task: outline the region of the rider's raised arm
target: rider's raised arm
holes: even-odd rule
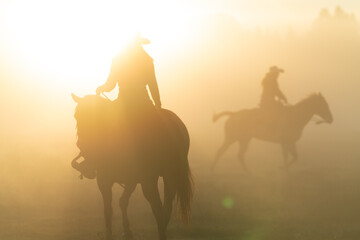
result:
[[[279,99],[280,101],[284,101],[284,103],[287,103],[287,99],[283,93],[280,89],[278,85],[277,86],[276,91],[276,95]]]
[[[98,94],[102,92],[108,92],[114,89],[116,85],[118,78],[118,72],[117,67],[115,63],[115,61],[112,62],[112,63],[110,72],[107,79],[105,83],[99,87],[98,86],[97,93]]]
[[[159,90],[155,74],[155,72],[153,64],[152,65],[148,67],[148,74],[149,80],[148,84],[152,99],[153,99],[155,106],[161,108],[161,103]]]
[[[284,101],[284,103],[288,103],[287,100],[286,96],[281,92],[281,91],[280,89],[278,95],[279,99]]]

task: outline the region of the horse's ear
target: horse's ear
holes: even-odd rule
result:
[[[81,98],[72,93],[71,94],[71,95],[73,99],[76,103],[80,103],[78,102],[82,99]]]

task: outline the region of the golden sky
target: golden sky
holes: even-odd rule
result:
[[[44,0],[1,0],[0,5],[0,28],[1,36],[0,49],[4,58],[13,59],[13,63],[18,65],[22,72],[31,72],[34,81],[26,80],[32,84],[36,81],[44,90],[49,90],[49,82],[53,82],[53,88],[66,93],[73,92],[81,94],[93,93],[98,85],[106,79],[108,73],[111,60],[114,55],[134,32],[139,31],[145,37],[149,38],[152,42],[146,49],[155,60],[155,66],[170,62],[187,48],[186,43],[194,40],[184,33],[192,30],[197,21],[210,15],[219,14],[226,14],[235,18],[243,29],[251,29],[258,28],[284,31],[292,25],[295,30],[309,29],[322,8],[328,8],[332,13],[338,4],[346,11],[360,17],[360,1],[346,0],[339,2],[332,0],[303,1],[287,0],[228,0],[224,1],[204,0],[184,0],[180,1],[158,0],[151,1],[139,0],[129,1],[107,0],[103,1],[71,0],[54,1]],[[161,86],[169,83],[161,83],[164,79],[161,74],[168,69],[162,68],[158,75]],[[203,29],[196,28],[196,32]]]
[[[360,11],[360,2],[355,0],[344,0],[340,2],[333,0],[300,1],[290,0],[228,0],[224,1],[200,0],[167,1],[163,0],[145,1],[146,0],[120,1],[111,0],[99,1],[71,0],[54,1],[42,0],[27,1],[23,0],[0,0],[0,30],[4,28],[15,51],[26,55],[31,58],[30,63],[40,63],[48,68],[55,68],[52,70],[63,72],[63,69],[56,68],[58,65],[48,59],[57,54],[59,63],[66,68],[76,65],[79,70],[79,64],[75,64],[81,59],[86,67],[92,64],[99,66],[99,62],[94,63],[83,57],[91,48],[97,59],[107,59],[117,51],[122,42],[126,41],[125,35],[130,35],[135,31],[139,31],[146,37],[162,46],[171,41],[182,41],[180,29],[191,28],[191,23],[209,14],[224,13],[234,16],[244,29],[258,27],[265,29],[269,28],[279,30],[287,29],[291,26],[299,30],[309,28],[320,9],[325,8],[334,9],[339,3],[345,9],[357,15]],[[67,69],[73,76],[75,69]],[[71,51],[72,59],[65,58]],[[105,64],[102,69],[109,68]],[[2,38],[8,38],[2,34]]]

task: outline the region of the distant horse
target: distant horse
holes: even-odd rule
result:
[[[77,122],[78,146],[81,146],[81,152],[77,158],[73,160],[73,164],[80,156],[96,162],[97,174],[97,183],[103,198],[106,230],[106,240],[112,239],[112,187],[115,182],[121,184],[124,188],[119,204],[122,211],[124,238],[129,239],[133,238],[129,225],[127,210],[129,199],[137,184],[141,184],[143,193],[150,204],[158,226],[158,239],[166,240],[166,229],[170,219],[173,203],[176,199],[179,216],[186,224],[189,220],[191,209],[191,202],[193,194],[193,183],[188,161],[188,153],[190,141],[188,132],[182,121],[172,111],[161,109],[161,115],[169,133],[164,141],[173,144],[162,144],[167,148],[160,150],[161,154],[157,154],[155,150],[146,156],[137,153],[142,150],[128,144],[135,140],[127,139],[113,135],[127,131],[118,129],[120,119],[115,112],[119,110],[114,108],[112,102],[99,96],[91,95],[82,98],[72,95],[77,105],[75,112],[75,118]],[[158,188],[158,179],[162,175],[164,186],[164,202],[162,206]]]
[[[237,112],[230,112],[228,111],[217,114],[213,117],[214,122],[225,115],[229,117],[225,124],[225,140],[216,154],[215,160],[211,168],[214,169],[219,159],[229,146],[236,142],[239,144],[238,159],[246,171],[246,166],[244,160],[244,155],[248,147],[249,142],[253,138],[281,144],[283,156],[285,163],[285,167],[289,166],[297,160],[297,154],[296,143],[300,138],[305,125],[309,122],[314,115],[320,116],[324,120],[320,122],[332,123],[333,119],[328,104],[323,96],[320,93],[311,95],[292,106],[277,106],[272,109],[264,109],[258,108],[241,110]],[[292,161],[288,161],[288,156],[289,152],[292,156]]]

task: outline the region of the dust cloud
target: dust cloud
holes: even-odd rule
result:
[[[211,15],[193,22],[190,27],[182,32],[185,42],[172,44],[174,48],[184,49],[171,57],[154,52],[155,65],[163,106],[176,112],[186,124],[191,136],[190,164],[195,178],[196,190],[190,227],[185,229],[177,227],[176,221],[172,222],[169,228],[171,238],[192,239],[358,239],[360,235],[358,214],[360,195],[358,184],[359,180],[360,113],[357,106],[360,101],[360,46],[359,23],[352,14],[339,7],[333,10],[323,9],[315,17],[310,29],[300,33],[291,28],[280,33],[275,31],[256,29],[245,29],[230,15],[223,14]],[[37,73],[20,65],[21,60],[11,58],[5,40],[0,46],[0,108],[2,118],[0,144],[0,239],[98,239],[103,230],[102,199],[94,180],[78,180],[78,173],[71,168],[70,160],[77,155],[75,121],[73,117],[75,107],[67,87],[62,84],[60,77],[55,86],[47,80],[47,73]],[[276,65],[286,70],[279,78],[280,87],[292,105],[314,92],[321,92],[326,99],[334,117],[333,125],[308,123],[298,144],[299,160],[287,171],[280,169],[282,162],[280,145],[253,140],[245,159],[250,172],[244,172],[237,160],[237,146],[231,147],[221,159],[214,172],[209,171],[216,152],[224,137],[224,121],[212,122],[213,113],[227,110],[235,111],[259,106],[261,90],[261,80],[271,65]],[[130,202],[129,214],[134,230],[145,238],[156,235],[155,223],[148,205],[138,188]],[[115,211],[115,232],[120,235],[120,214],[117,204],[121,188],[117,185],[113,203]],[[99,84],[105,80],[99,78]]]

